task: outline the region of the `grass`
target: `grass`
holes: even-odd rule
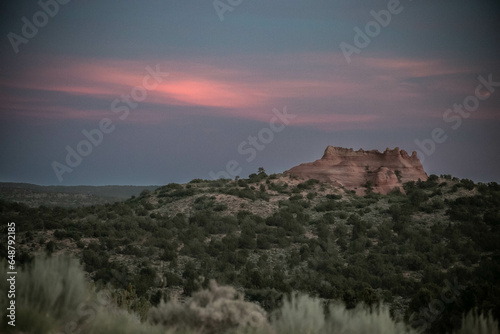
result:
[[[282,308],[275,314],[272,320],[272,324],[278,333],[287,333],[294,334],[305,333],[309,334],[324,333],[326,329],[325,326],[326,323],[322,304],[318,299],[312,298],[305,295],[298,295],[284,301]]]
[[[409,328],[404,324],[395,322],[390,316],[388,308],[384,307],[376,308],[373,310],[359,306],[353,310],[347,311],[343,305],[337,305],[330,307],[330,312],[329,333],[358,334],[390,334],[417,333]]]
[[[494,319],[491,313],[485,314],[479,314],[475,311],[472,311],[462,318],[462,322],[460,330],[457,331],[456,334],[467,334],[471,333],[478,334],[499,334],[499,326],[498,321],[494,320]]]
[[[85,280],[84,273],[77,260],[64,256],[58,257],[37,257],[32,264],[19,271],[16,280],[16,329],[28,332],[46,333],[72,318],[75,312],[88,299],[88,285]],[[2,319],[2,329],[11,330],[11,326],[6,325],[5,315]],[[6,292],[2,291],[2,296],[6,296]]]
[[[2,297],[2,332],[43,334],[56,332],[93,334],[108,333],[127,333],[208,334],[216,333],[311,334],[341,333],[372,334],[415,333],[403,324],[394,322],[391,318],[387,308],[382,307],[372,310],[359,306],[352,310],[346,310],[344,306],[337,304],[330,307],[326,316],[324,311],[323,302],[318,299],[299,294],[285,300],[281,308],[272,314],[269,321],[265,311],[257,305],[243,300],[243,296],[231,287],[217,285],[215,281],[211,281],[208,289],[197,292],[184,303],[170,301],[150,310],[148,322],[141,322],[138,315],[119,308],[113,301],[110,291],[104,289],[98,293],[86,282],[83,271],[77,260],[65,256],[37,257],[32,264],[18,271],[16,286],[16,328],[6,325],[6,301]],[[462,319],[462,328],[455,334],[476,333],[498,334],[498,322],[489,314],[485,315],[471,312]],[[5,279],[0,285],[0,292],[4,297],[7,293],[8,287]],[[7,272],[7,267],[4,260],[2,267]]]

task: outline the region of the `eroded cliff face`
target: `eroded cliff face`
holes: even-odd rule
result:
[[[373,191],[382,194],[386,194],[395,188],[399,189],[404,192],[402,184],[409,181],[427,180],[428,177],[423,168],[422,165],[414,151],[410,157],[406,151],[400,150],[397,146],[394,150],[387,149],[382,153],[377,150],[366,151],[361,149],[357,151],[351,149],[329,146],[326,149],[322,158],[310,163],[305,163],[292,168],[285,172],[303,179],[317,179],[340,187],[344,187],[348,190],[355,190],[360,195],[365,193],[367,183],[373,187]]]

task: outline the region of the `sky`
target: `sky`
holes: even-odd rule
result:
[[[298,164],[319,159],[328,145],[367,150],[399,147],[409,152],[417,151],[427,174],[448,174],[481,182],[500,181],[500,5],[499,1],[429,0],[307,0],[143,0],[54,0],[26,1],[5,0],[0,3],[0,182],[24,182],[45,185],[160,185],[172,182],[183,183],[196,178],[245,177],[263,167],[269,173],[280,173]]]

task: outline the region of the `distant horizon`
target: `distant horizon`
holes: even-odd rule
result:
[[[29,185],[46,186],[62,187],[66,186],[68,187],[89,186],[94,187],[117,186],[123,186],[146,187],[157,186],[159,187],[171,183],[185,184],[191,181],[196,179],[211,180],[216,180],[214,179],[199,177],[195,176],[187,180],[173,180],[169,182],[160,183],[154,184],[155,183],[145,184],[76,184],[41,184],[22,181],[8,181],[0,180],[0,183],[31,184]],[[425,165],[423,163],[424,170],[429,176],[434,174],[438,176],[445,175],[450,175],[453,177],[457,177],[460,179],[469,179],[476,183],[482,182],[483,183],[495,182],[499,183],[500,179],[494,180],[478,180],[467,177],[459,177],[459,176],[444,172],[438,173],[433,173],[429,172],[425,169]],[[293,166],[287,169],[280,172],[278,171],[268,171],[265,166],[260,166],[263,167],[267,174],[282,174],[292,167],[297,166],[304,163],[312,162],[321,158],[321,155],[317,159],[310,161],[306,161],[300,162]],[[381,153],[385,150],[375,149],[367,149],[361,148],[357,149],[345,147],[347,149],[352,149],[355,151],[361,150],[370,151],[375,150]],[[241,178],[246,178],[253,173],[257,173],[257,169],[254,171],[250,171],[248,175],[237,175]],[[410,156],[412,152],[407,151],[401,147],[400,150],[405,150]],[[399,146],[393,147],[386,147],[391,150],[392,150]],[[234,179],[234,177],[230,179]]]

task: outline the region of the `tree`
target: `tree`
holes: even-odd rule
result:
[[[56,243],[55,245],[54,241],[49,241],[46,245],[46,250],[47,254],[51,255],[56,249]]]

